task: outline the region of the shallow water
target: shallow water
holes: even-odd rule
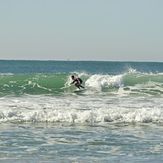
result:
[[[112,124],[106,127],[94,126],[81,126],[60,124],[30,123],[9,123],[1,125],[0,130],[0,136],[1,140],[0,147],[0,162],[13,162],[14,159],[17,162],[85,162],[163,162],[162,154],[163,156],[163,130],[162,126],[148,125],[114,124]]]
[[[71,162],[125,162],[163,162],[163,137],[162,98],[150,98],[140,97],[135,100],[135,96],[129,98],[124,96],[120,97],[104,96],[90,96],[86,98],[87,95],[81,95],[71,94],[73,95],[57,96],[34,96],[29,95],[18,97],[6,97],[0,98],[1,107],[0,108],[1,121],[0,132],[0,162],[13,162],[14,160],[17,162]]]

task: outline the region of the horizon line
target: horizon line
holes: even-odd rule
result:
[[[73,62],[155,62],[162,63],[163,61],[159,61],[145,60],[76,60],[64,59],[66,60],[62,59],[1,59],[0,57],[0,61],[56,61],[60,62],[58,61]]]

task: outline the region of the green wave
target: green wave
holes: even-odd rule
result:
[[[163,74],[149,74],[137,73],[133,74],[135,73],[131,74],[130,73],[125,75],[124,74],[123,81],[124,85],[127,86],[133,86],[137,84],[146,84],[150,82],[157,83],[163,83]]]
[[[20,95],[23,94],[35,94],[33,95],[42,94],[51,94],[59,92],[63,92],[63,89],[60,89],[64,87],[67,80],[68,76],[67,74],[18,74],[14,75],[14,74],[12,75],[1,75],[0,78],[0,93],[1,95],[14,94]]]
[[[71,79],[70,78],[71,73],[67,73],[49,74],[42,73],[38,74],[1,74],[0,77],[0,96],[11,95],[19,95],[28,94],[33,95],[50,94],[55,95],[63,93],[72,93],[76,89],[75,86],[70,86]],[[156,94],[163,94],[163,74],[156,74],[134,73],[126,73],[119,75],[112,75],[92,74],[76,73],[76,75],[80,76],[83,80],[83,85],[85,85],[86,89],[89,90],[98,90],[106,92],[113,92],[118,90],[120,86],[125,91],[130,91],[130,93],[135,93],[135,92],[139,93]]]

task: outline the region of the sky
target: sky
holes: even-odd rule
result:
[[[0,59],[13,59],[42,60],[80,60],[129,61],[163,61],[163,0],[0,0]]]

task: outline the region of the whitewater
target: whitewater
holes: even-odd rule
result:
[[[61,162],[162,162],[163,146],[163,127],[163,104],[162,100],[163,96],[163,63],[147,62],[109,62],[55,61],[0,61],[0,121],[1,125],[0,130],[0,162],[9,162]],[[71,74],[82,78],[85,89],[82,91],[75,91],[78,89],[73,85],[71,85]]]

